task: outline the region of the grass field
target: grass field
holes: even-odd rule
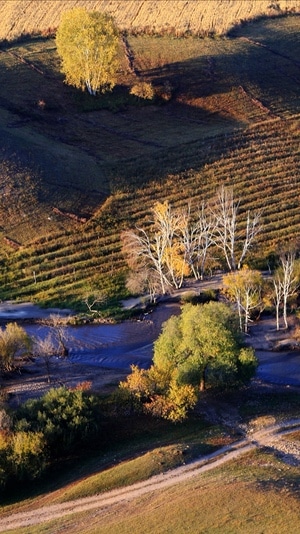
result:
[[[129,532],[162,533],[202,532],[243,533],[263,532],[267,534],[278,534],[282,532],[294,532],[299,523],[299,467],[283,460],[276,449],[270,446],[245,455],[190,480],[127,502],[126,500],[112,508],[98,510],[94,508],[88,512],[81,512],[36,526],[14,530],[19,534],[33,534],[50,532],[83,533],[88,534]],[[6,495],[0,510],[0,519],[18,512],[24,512],[98,494],[112,489],[126,486],[181,465],[200,455],[206,454],[240,438],[226,427],[208,425],[199,415],[179,425],[153,419],[129,418],[120,420],[115,429],[120,441],[119,445],[100,445],[100,452],[96,443],[93,451],[85,455],[76,465],[67,464],[49,475],[43,483],[27,486],[26,497],[14,489],[12,496]],[[230,410],[230,406],[237,410],[245,424],[257,429],[299,414],[299,393],[287,389],[281,393],[270,390],[247,390],[210,396],[208,392],[203,406],[199,403],[199,412],[209,402],[216,411]],[[287,439],[298,444],[300,437],[299,431],[288,435]]]
[[[295,532],[299,523],[299,477],[298,468],[287,465],[277,458],[270,450],[252,453],[213,471],[194,478],[190,481],[173,486],[169,489],[151,493],[129,502],[125,501],[111,508],[78,513],[39,525],[9,531],[20,534],[41,534],[61,531],[74,534],[82,532],[86,534],[148,533],[166,534],[170,532],[180,534],[184,532],[219,534],[264,532],[264,534],[279,534],[283,532]]]
[[[221,183],[234,187],[243,209],[262,208],[264,225],[254,254],[259,261],[273,253],[280,242],[297,237],[300,223],[299,199],[299,16],[276,19],[269,18],[235,30],[231,38],[203,39],[191,37],[177,39],[165,36],[128,36],[128,44],[133,60],[133,72],[124,59],[119,75],[119,86],[111,96],[94,100],[80,94],[63,84],[53,39],[38,38],[2,47],[0,54],[0,101],[2,157],[2,195],[0,203],[0,222],[2,242],[1,298],[34,299],[45,304],[60,303],[78,306],[85,294],[101,288],[113,299],[122,296],[124,262],[120,252],[120,231],[147,221],[154,201],[168,199],[173,206],[185,205],[191,198],[195,204],[213,197]],[[153,83],[158,93],[167,81],[172,90],[172,99],[166,103],[158,101],[153,105],[142,105],[128,97],[128,88],[137,77]]]
[[[259,454],[250,456],[232,465],[188,483],[182,484],[160,493],[151,495],[118,507],[112,513],[86,514],[79,518],[60,521],[57,525],[64,526],[67,532],[80,532],[80,526],[87,534],[98,533],[140,532],[161,534],[171,532],[180,534],[184,532],[203,533],[231,533],[236,532],[251,533],[258,529],[267,534],[275,534],[292,529],[298,524],[297,508],[299,503],[294,489],[297,476],[296,471],[287,469],[270,454]],[[283,477],[278,476],[281,469],[287,473],[287,478],[282,485]],[[36,532],[47,532],[41,528]]]

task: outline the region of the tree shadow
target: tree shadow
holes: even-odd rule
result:
[[[277,448],[275,444],[272,446],[267,446],[263,447],[263,452],[268,455],[270,455],[270,464],[266,464],[266,467],[272,466],[273,468],[272,457],[286,465],[289,469],[277,468],[278,474],[262,479],[263,478],[257,480],[258,488],[264,491],[274,491],[286,492],[298,498],[300,497],[300,488],[299,481],[300,483],[299,467],[300,463],[299,456],[289,452],[283,451]]]
[[[56,173],[59,178],[59,188],[78,186],[77,198],[85,188],[88,192],[87,203],[100,193],[93,205],[93,210],[102,205],[104,198],[117,188],[139,185],[151,180],[164,181],[170,173],[177,173],[193,168],[201,169],[204,165],[218,160],[220,155],[228,153],[232,146],[229,140],[250,124],[288,116],[299,111],[299,44],[295,38],[296,30],[287,31],[287,19],[269,19],[236,30],[234,38],[227,39],[193,40],[199,44],[199,53],[189,59],[170,62],[139,71],[139,78],[152,82],[160,94],[168,84],[171,88],[171,99],[167,101],[160,97],[151,105],[141,106],[125,105],[113,112],[98,110],[77,114],[74,89],[65,87],[57,98],[62,80],[50,78],[45,81],[41,75],[33,71],[35,82],[30,93],[30,102],[24,101],[22,116],[31,114],[30,124],[25,126],[37,130],[52,141],[43,152],[32,145],[30,151],[33,159],[43,170],[45,183]],[[46,109],[41,109],[36,106],[41,96],[45,97]],[[74,173],[74,161],[82,154],[82,164]],[[54,157],[55,150],[64,150],[64,161]],[[20,87],[18,68],[11,87]],[[17,148],[20,143],[16,130],[11,129]],[[240,139],[241,147],[249,142],[246,138]],[[266,46],[257,45],[262,37]],[[185,45],[185,39],[179,39],[183,49]]]

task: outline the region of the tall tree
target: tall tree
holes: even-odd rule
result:
[[[171,283],[168,278],[165,269],[164,261],[165,255],[165,242],[162,235],[157,232],[153,234],[149,234],[143,228],[137,228],[136,231],[130,230],[123,232],[121,236],[122,244],[122,250],[130,268],[135,272],[139,273],[145,271],[151,272],[153,270],[157,276],[159,281],[160,293],[165,294],[171,287]],[[150,275],[149,280],[153,279]]]
[[[147,270],[149,274],[147,278],[151,284],[155,281],[159,280],[161,293],[164,294],[169,291],[172,287],[179,288],[182,284],[184,275],[188,273],[188,266],[185,260],[181,242],[178,237],[182,224],[182,214],[171,209],[169,201],[162,202],[157,202],[152,209],[153,219],[149,232],[142,228],[138,228],[123,232],[121,237],[123,244],[123,252],[129,265],[134,271],[139,272]],[[155,271],[155,276],[150,275],[151,271]]]
[[[296,263],[295,265],[296,253],[293,251],[289,251],[280,255],[280,265],[274,274],[273,279],[273,286],[274,288],[273,299],[276,311],[276,322],[277,330],[279,330],[279,317],[280,307],[282,304],[284,326],[286,330],[288,327],[287,311],[289,298],[295,294],[299,286],[299,278],[296,271]]]
[[[203,202],[196,212],[195,217],[192,217],[190,204],[186,210],[182,213],[182,222],[180,240],[181,240],[184,252],[185,261],[190,267],[196,280],[203,279],[206,263],[209,248],[214,244],[215,220],[211,213],[208,212],[204,203]]]
[[[168,280],[176,289],[180,288],[183,282],[184,275],[188,274],[188,266],[185,260],[182,243],[179,237],[183,224],[183,214],[179,211],[173,210],[169,202],[167,201],[162,203],[157,202],[153,209],[154,218],[156,231],[158,232],[162,239],[164,251],[163,259]]]
[[[57,51],[62,61],[62,71],[66,78],[66,83],[81,89],[87,89],[92,96],[99,92],[104,92],[113,88],[116,80],[116,72],[118,67],[117,56],[119,44],[119,36],[118,31],[112,19],[109,15],[96,12],[89,12],[82,8],[76,8],[62,14],[61,21],[56,36],[56,41]]]
[[[248,210],[247,214],[245,228],[239,231],[238,224],[239,201],[235,201],[232,189],[228,189],[222,186],[218,192],[216,202],[213,211],[216,223],[214,232],[215,240],[214,238],[215,245],[222,250],[228,267],[230,271],[234,271],[240,268],[255,238],[261,227],[261,215],[260,210],[252,213]]]
[[[242,343],[237,319],[231,309],[223,303],[211,302],[201,306],[193,306],[189,303],[183,307],[181,315],[166,322],[160,335],[154,346],[154,357],[153,361],[156,368],[169,373],[176,371],[178,376],[177,381],[194,385],[198,384],[200,390],[205,389],[206,384],[228,384],[238,382],[241,376],[242,367],[248,366],[254,369],[256,360],[253,353],[248,354],[249,358],[242,362],[240,358]]]

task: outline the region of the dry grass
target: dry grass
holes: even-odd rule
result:
[[[112,508],[93,510],[35,526],[13,530],[11,534],[45,534],[51,532],[60,532],[76,534],[83,532],[87,534],[133,534],[137,533],[152,534],[181,534],[185,532],[212,534],[222,534],[263,532],[265,534],[280,534],[284,532],[296,532],[299,528],[299,520],[297,492],[297,484],[299,480],[297,469],[283,464],[270,453],[259,452],[250,454],[241,460],[233,462],[224,467],[194,478],[190,481],[128,502],[124,501]]]
[[[76,6],[83,6],[91,10],[107,11],[114,16],[119,27],[130,31],[165,32],[180,35],[187,32],[195,34],[206,35],[213,33],[224,34],[236,24],[264,15],[269,16],[279,15],[288,11],[300,12],[300,0],[281,0],[277,2],[270,2],[270,0],[211,0],[207,1],[183,0],[113,0],[109,2],[104,0],[35,0],[28,2],[21,0],[0,0],[0,39],[13,39],[24,33],[28,33],[52,30],[58,26],[61,13]]]

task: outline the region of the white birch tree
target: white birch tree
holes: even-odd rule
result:
[[[80,89],[87,89],[90,94],[95,96],[99,92],[104,92],[113,88],[116,81],[116,73],[118,66],[117,56],[119,44],[119,33],[111,17],[107,14],[103,14],[95,11],[89,12],[83,8],[76,8],[72,10],[65,11],[62,15],[60,24],[56,34],[56,41],[57,51],[62,61],[61,69],[66,78],[66,83]]]
[[[165,273],[164,263],[165,253],[165,242],[161,235],[157,233],[150,235],[142,228],[136,228],[136,230],[129,230],[122,233],[121,238],[123,245],[123,252],[131,269],[138,272],[147,269],[154,269],[158,276],[160,284],[160,288],[163,295],[172,287]]]
[[[247,334],[249,329],[249,323],[251,320],[251,313],[262,305],[262,293],[263,279],[261,273],[258,271],[249,269],[245,267],[238,271],[229,273],[223,277],[223,290],[226,296],[232,301],[236,303],[239,319],[241,332],[242,331]]]
[[[285,329],[288,329],[287,307],[288,307],[288,299],[294,295],[299,287],[299,282],[295,266],[296,255],[294,251],[290,251],[280,255],[280,266],[275,273],[273,277],[273,284],[274,290],[273,297],[273,301],[275,305],[276,315],[276,327],[278,331],[280,329],[279,318],[281,304],[282,306],[283,320]]]
[[[190,267],[196,280],[203,279],[208,252],[209,248],[213,245],[214,241],[215,220],[206,208],[205,203],[201,203],[203,204],[198,208],[195,219],[191,216],[191,207],[189,204],[186,211],[183,212],[181,234],[181,238],[184,250],[185,261]]]
[[[246,227],[240,231],[238,228],[238,220],[239,206],[240,202],[234,200],[233,190],[222,186],[218,192],[215,207],[211,210],[215,218],[214,241],[215,245],[222,250],[228,267],[230,271],[234,271],[240,268],[252,244],[254,239],[261,228],[261,212],[259,211],[252,213],[248,210],[246,220]]]
[[[163,261],[164,260],[166,275],[172,286],[178,289],[182,286],[184,275],[187,274],[187,266],[183,252],[185,251],[179,238],[183,224],[184,218],[182,212],[178,211],[172,209],[168,201],[162,202],[157,202],[153,208],[154,222],[156,231],[162,240],[164,251]]]
[[[123,245],[123,253],[130,268],[137,272],[143,271],[148,273],[149,288],[154,286],[157,287],[157,279],[159,280],[160,290],[163,295],[175,288],[177,289],[181,287],[184,277],[188,272],[188,266],[185,260],[183,246],[178,236],[181,230],[183,218],[182,214],[176,211],[172,210],[169,202],[156,203],[152,211],[153,215],[153,219],[152,224],[148,231],[143,228],[136,227],[136,230],[129,230],[122,233],[121,238]]]

